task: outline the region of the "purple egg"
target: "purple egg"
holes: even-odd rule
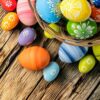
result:
[[[36,38],[36,33],[34,29],[29,27],[28,27],[24,29],[23,30],[20,34],[18,39],[18,43],[22,46],[28,45],[32,43]]]

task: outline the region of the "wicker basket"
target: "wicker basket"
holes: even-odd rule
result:
[[[62,29],[61,27],[61,31],[60,35],[56,34],[58,33],[56,32],[51,28],[49,27],[47,23],[42,20],[39,16],[36,10],[36,8],[37,7],[33,6],[32,7],[31,0],[28,0],[28,2],[30,6],[31,10],[32,8],[33,13],[35,13],[36,18],[40,26],[43,30],[48,32],[50,34],[54,36],[54,38],[61,42],[65,42],[65,43],[77,46],[86,46],[91,47],[91,46],[100,44],[100,32],[99,34],[100,30],[100,23],[98,23],[98,34],[97,34],[93,37],[89,39],[82,40],[76,39],[68,35],[69,36],[65,35],[65,34]]]

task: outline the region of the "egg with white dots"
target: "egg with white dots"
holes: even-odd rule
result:
[[[59,65],[55,62],[51,62],[43,71],[43,76],[45,81],[50,82],[56,79],[60,71],[60,69]]]
[[[42,19],[46,22],[49,23],[54,23],[58,22],[61,18],[61,14],[59,4],[60,4],[60,0],[41,0],[43,1],[39,0],[36,0],[36,8],[37,12]]]
[[[69,63],[73,63],[78,61],[83,57],[85,56],[88,51],[88,47],[74,46],[67,44],[63,42],[60,46],[59,49],[58,53],[59,57],[59,58],[62,62]]]

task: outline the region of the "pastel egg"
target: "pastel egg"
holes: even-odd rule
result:
[[[91,5],[92,11],[91,17],[97,22],[100,22],[100,8],[97,8],[93,5]]]
[[[39,15],[45,22],[50,23],[55,23],[59,21],[61,17],[60,9],[59,6],[60,0],[42,0],[42,3],[41,0],[36,0],[36,6],[37,12]]]
[[[60,33],[60,28],[57,24],[51,23],[53,24],[49,24],[49,27],[53,29],[55,31],[59,33]],[[55,37],[49,33],[44,31],[45,38],[46,37],[51,39]]]
[[[59,73],[60,69],[59,65],[55,62],[51,62],[47,67],[43,69],[43,75],[44,79],[48,82],[50,82],[56,79]]]
[[[17,3],[17,1],[15,0],[1,0],[1,4],[4,10],[5,9],[7,11],[14,11],[16,7]]]
[[[23,46],[31,44],[36,38],[36,33],[34,29],[29,27],[28,27],[24,29],[23,30],[20,34],[18,39],[18,43]]]
[[[100,61],[100,45],[97,45],[92,47],[93,51],[94,54],[97,60]]]
[[[93,36],[97,33],[97,25],[95,21],[91,19],[89,19],[83,22],[75,22],[69,21],[66,27],[67,27],[66,30],[68,31],[69,35],[70,35],[75,38],[78,39],[85,39],[89,38]]]
[[[88,51],[88,47],[86,47],[74,46],[64,43],[64,42],[60,45],[58,53],[59,55],[60,60],[63,62],[67,63],[71,63],[79,61],[81,58],[85,56],[85,55]]]
[[[78,67],[80,72],[84,74],[85,74],[91,71],[94,67],[96,63],[96,62],[95,58],[91,55],[88,55],[84,57],[80,60],[79,65]]]
[[[60,5],[60,8],[63,15],[68,19],[75,22],[79,22],[84,21],[90,17],[91,13],[91,9],[90,5],[87,0],[63,0]]]
[[[19,22],[19,19],[16,13],[14,12],[9,12],[9,13],[5,15],[3,19],[1,24],[1,28],[6,31],[12,30],[12,29],[16,27]]]
[[[100,8],[100,0],[91,0],[94,5],[99,8]]]
[[[18,0],[17,7],[17,13],[20,20],[23,24],[27,26],[31,26],[35,24],[36,24],[37,20],[36,21],[35,15],[32,11],[28,3],[28,0]],[[31,0],[31,2],[33,5],[34,7],[35,1],[36,0]]]

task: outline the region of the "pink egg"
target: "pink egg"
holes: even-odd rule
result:
[[[32,11],[28,3],[28,0],[18,0],[17,7],[17,13],[20,20],[24,25],[31,26],[35,24],[36,24],[37,20],[36,21],[35,15]],[[34,7],[35,1],[36,0],[31,0],[31,2],[33,5]]]

